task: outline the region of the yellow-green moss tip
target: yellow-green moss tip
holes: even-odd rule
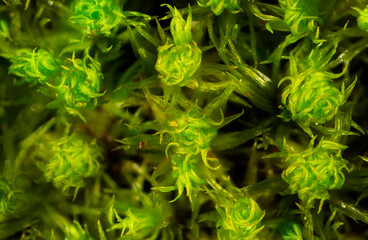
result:
[[[75,135],[71,135],[50,143],[50,158],[48,162],[46,162],[43,170],[47,181],[52,181],[55,187],[65,190],[70,187],[80,188],[84,186],[84,178],[96,176],[99,170],[100,166],[98,159],[102,157],[99,149],[95,142],[88,141],[82,137]]]
[[[97,98],[104,94],[99,92],[101,92],[100,85],[103,78],[103,74],[101,72],[100,63],[87,55],[83,60],[77,59],[73,55],[72,59],[68,59],[72,65],[64,68],[61,73],[61,76],[57,79],[56,84],[55,90],[57,94],[58,99],[69,107],[76,108],[81,108],[85,107],[89,104],[96,106],[97,102]]]
[[[118,26],[121,20],[121,10],[119,6],[115,4],[114,0],[78,0],[74,2],[73,7],[74,16],[70,17],[70,22],[77,25],[81,26],[83,28],[83,32],[89,35],[99,34],[109,35],[112,29]]]
[[[173,85],[184,86],[195,80],[195,75],[200,67],[201,66],[202,52],[194,42],[190,44],[184,43],[179,45],[167,44],[162,46],[158,48],[158,58],[155,67],[159,73],[159,77],[164,84],[169,85]]]
[[[328,190],[335,189],[340,189],[344,183],[345,177],[343,171],[347,169],[346,162],[341,155],[341,150],[346,148],[345,146],[331,141],[321,140],[317,147],[313,147],[314,139],[313,139],[309,147],[306,151],[291,154],[285,158],[285,162],[288,167],[283,171],[282,176],[283,180],[289,184],[288,192],[293,194],[297,193],[300,199],[304,202],[310,202],[315,199],[328,200],[330,197]]]
[[[216,208],[218,213],[220,217],[216,224],[217,230],[217,235],[219,240],[237,239],[250,240],[254,240],[258,239],[257,235],[262,229],[261,222],[264,216],[264,213],[253,199],[248,197],[239,199],[234,203],[229,203],[224,206],[217,206]]]
[[[9,58],[12,64],[9,68],[9,73],[16,75],[20,77],[25,81],[29,83],[39,83],[44,84],[50,81],[50,79],[59,73],[61,69],[60,61],[56,59],[51,53],[45,50],[41,49],[36,49],[32,50],[28,49],[21,49],[16,52],[14,57]]]

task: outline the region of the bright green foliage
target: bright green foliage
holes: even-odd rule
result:
[[[78,25],[82,27],[84,32],[88,34],[88,35],[92,35],[100,33],[105,35],[109,35],[112,29],[118,26],[121,20],[121,10],[117,4],[112,0],[75,0],[73,6],[74,16],[70,17],[70,22]]]
[[[250,240],[254,240],[258,239],[257,235],[262,229],[261,222],[264,216],[264,212],[260,209],[257,203],[251,198],[247,197],[238,199],[235,203],[230,202],[223,206],[216,206],[217,211],[220,216],[220,220],[216,223],[217,231],[217,235],[219,240],[237,239]]]
[[[188,84],[194,80],[196,72],[197,72],[201,65],[202,52],[197,45],[193,42],[192,44],[184,43],[179,45],[169,44],[164,45],[158,48],[158,58],[155,67],[159,73],[159,77],[164,84],[171,85],[175,85],[184,86]]]
[[[91,103],[96,107],[97,101],[97,97],[103,96],[103,93],[100,93],[100,85],[103,78],[100,67],[100,63],[96,60],[88,56],[84,57],[83,60],[75,58],[74,53],[73,56],[69,61],[72,65],[64,68],[61,73],[61,76],[57,79],[56,84],[55,90],[57,94],[59,100],[64,103],[68,106],[74,108],[82,108],[86,106]]]
[[[256,239],[317,240],[367,238],[368,213],[365,201],[368,195],[367,91],[368,35],[366,22],[367,0],[172,0],[0,0],[0,239],[101,240],[143,239],[156,240],[252,240]]]
[[[290,84],[283,90],[281,102],[284,104],[282,116],[285,120],[291,119],[299,124],[307,133],[311,134],[309,127],[311,123],[316,124],[323,124],[332,119],[336,114],[340,106],[344,104],[354,86],[354,82],[346,91],[343,86],[341,91],[330,81],[341,76],[341,74],[334,74],[324,70],[325,65],[332,57],[336,50],[336,45],[332,51],[328,52],[329,46],[321,50],[319,45],[317,48],[311,51],[307,59],[298,59],[292,55],[290,57],[290,76],[285,78],[280,81],[279,86],[286,80],[290,80]]]
[[[183,86],[187,85],[194,80],[196,72],[197,72],[201,65],[202,52],[195,42],[192,39],[191,29],[192,19],[191,11],[189,11],[188,17],[186,23],[185,21],[177,10],[177,9],[167,5],[170,9],[173,15],[170,26],[171,33],[174,40],[174,44],[166,43],[165,45],[158,47],[158,58],[155,67],[159,74],[161,81],[167,85],[174,85]]]
[[[308,34],[314,31],[317,26],[317,24],[323,22],[318,16],[318,1],[304,0],[280,0],[280,5],[283,6],[285,15],[284,17],[284,21],[289,28],[293,35],[297,35]]]
[[[357,24],[360,29],[364,31],[367,31],[368,29],[368,7],[366,7],[366,8],[362,10],[358,8],[352,8],[354,9],[359,13],[359,17],[357,19]]]
[[[158,187],[157,190],[165,192],[169,191],[178,190],[178,196],[173,201],[177,200],[182,194],[185,188],[186,188],[188,196],[191,202],[193,198],[193,190],[198,190],[200,185],[204,184],[204,180],[199,175],[197,167],[198,161],[201,157],[206,167],[215,170],[220,166],[212,167],[208,161],[218,161],[218,159],[207,158],[207,153],[211,150],[210,143],[217,135],[217,129],[214,122],[207,117],[196,105],[193,108],[186,113],[179,110],[175,110],[167,111],[168,121],[168,127],[162,132],[167,132],[170,137],[170,142],[166,148],[166,154],[172,148],[173,153],[171,156],[172,170],[172,176],[177,179],[174,187]]]
[[[167,4],[164,4],[164,6],[167,6],[170,10],[173,16],[170,25],[170,31],[172,35],[174,42],[175,45],[179,45],[183,43],[188,43],[189,45],[192,41],[191,24],[192,26],[192,14],[190,10],[187,18],[187,21],[184,20],[178,10],[174,7],[174,8]]]
[[[214,122],[210,119],[203,113],[199,109],[194,107],[186,113],[178,110],[168,111],[168,131],[171,137],[171,143],[167,147],[167,151],[170,146],[175,147],[174,152],[177,154],[186,155],[186,159],[196,155],[201,154],[202,159],[207,167],[212,168],[209,164],[207,159],[207,154],[210,150],[210,143],[217,135],[217,129]]]
[[[224,10],[227,9],[232,12],[236,12],[240,10],[240,0],[200,0],[199,3],[200,6],[209,7],[210,7],[214,14],[218,16],[221,15]]]
[[[303,75],[299,75],[295,82],[292,83],[293,86],[284,90],[284,93],[289,94],[287,100],[283,98],[283,103],[287,105],[286,109],[290,112],[293,120],[299,122],[310,122],[322,124],[334,117],[338,109],[345,101],[344,95],[338,90],[336,86],[331,83],[327,73],[316,71],[306,71]]]
[[[79,188],[83,187],[85,183],[83,178],[96,176],[99,171],[100,166],[98,159],[102,157],[99,149],[95,142],[89,142],[85,139],[76,135],[70,135],[62,138],[54,142],[50,143],[50,159],[43,168],[45,176],[47,181],[52,181],[55,187],[65,190],[70,187],[74,187]]]
[[[115,210],[115,215],[118,221],[118,223],[112,226],[111,230],[114,229],[122,229],[121,235],[123,239],[136,239],[134,240],[143,239],[157,239],[160,232],[160,228],[164,226],[165,222],[164,221],[165,219],[160,208],[147,206],[141,209],[137,208],[131,208],[127,210],[125,214],[127,216],[122,220]]]
[[[307,202],[309,203],[315,199],[326,200],[330,198],[328,190],[333,189],[340,189],[343,185],[345,180],[344,171],[347,169],[346,162],[341,155],[341,151],[347,147],[337,143],[325,140],[321,140],[317,146],[313,148],[314,140],[313,138],[309,147],[305,151],[289,154],[284,160],[287,167],[283,172],[282,175],[283,180],[289,184],[288,192],[292,194],[297,193],[299,197],[303,202]]]
[[[194,157],[192,156],[188,158],[184,155],[179,154],[175,154],[171,156],[172,169],[173,168],[171,175],[176,179],[175,187],[178,191],[178,195],[173,201],[179,198],[182,194],[185,188],[190,201],[193,202],[193,190],[199,190],[199,186],[204,184],[206,182],[198,176],[198,172],[197,167],[198,157]]]
[[[12,64],[9,68],[9,73],[16,75],[20,77],[25,81],[34,84],[38,82],[42,84],[49,82],[51,78],[58,74],[60,72],[61,68],[60,62],[54,58],[53,54],[45,50],[41,49],[38,50],[34,49],[33,51],[29,49],[19,49],[15,54],[15,56],[10,59]]]

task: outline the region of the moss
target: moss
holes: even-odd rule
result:
[[[365,200],[368,195],[367,153],[367,114],[366,51],[368,38],[365,25],[366,2],[361,0],[348,1],[294,0],[265,1],[235,0],[164,1],[124,0],[45,0],[35,1],[3,0],[0,13],[0,239],[148,239],[177,240],[190,239],[330,239],[367,238],[368,217]]]

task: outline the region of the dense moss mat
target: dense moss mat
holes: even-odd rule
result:
[[[368,1],[364,0],[263,0],[167,0],[1,0],[0,8],[0,239],[101,239],[160,239],[167,240],[202,239],[238,240],[271,239],[332,239],[368,239],[368,148],[367,93]]]

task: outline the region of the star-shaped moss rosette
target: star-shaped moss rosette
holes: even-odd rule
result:
[[[307,149],[301,152],[296,152],[284,151],[268,155],[267,158],[278,157],[282,157],[286,168],[282,174],[282,179],[289,184],[289,189],[283,194],[298,194],[300,200],[308,206],[312,206],[315,199],[321,200],[321,207],[324,200],[328,200],[330,197],[328,190],[339,189],[343,186],[345,180],[345,176],[344,172],[348,171],[347,165],[347,161],[342,158],[341,151],[347,148],[346,146],[335,142],[322,139],[319,142],[317,146],[314,146],[315,140],[315,136],[311,141]]]
[[[172,170],[171,175],[175,180],[175,184],[172,186],[164,186],[154,187],[153,189],[157,190],[161,192],[165,192],[178,191],[177,196],[169,202],[174,202],[180,198],[185,189],[190,202],[194,203],[193,202],[195,196],[198,191],[202,190],[201,186],[206,183],[197,167],[199,161],[198,156],[192,156],[188,158],[184,155],[178,154],[172,154],[171,159]]]
[[[96,176],[100,168],[99,160],[102,156],[100,150],[95,141],[90,141],[80,136],[73,134],[73,135],[64,137],[49,144],[49,153],[50,159],[43,163],[39,163],[44,173],[46,180],[52,182],[56,187],[61,189],[64,191],[71,187],[75,187],[77,189],[85,186],[84,178]]]
[[[33,84],[39,83],[43,84],[47,83],[61,71],[61,62],[53,56],[53,54],[43,49],[36,49],[32,50],[28,49],[20,49],[13,55],[15,56],[10,56],[11,65],[9,68],[9,73],[17,76],[21,78],[21,82],[27,82]]]
[[[176,179],[175,187],[171,190],[178,190],[178,195],[173,201],[177,200],[182,194],[185,188],[190,201],[193,202],[193,191],[197,191],[200,190],[200,186],[206,182],[199,175],[198,177],[199,172],[197,168],[198,162],[198,156],[194,156],[189,158],[179,154],[174,154],[171,158],[172,170],[172,174],[171,172],[172,177]]]
[[[250,10],[259,18],[267,22],[266,23],[265,28],[273,34],[275,30],[283,32],[291,32],[283,38],[284,40],[280,43],[272,54],[262,63],[274,63],[277,69],[283,57],[284,51],[288,46],[297,42],[304,38],[310,39],[315,43],[320,43],[325,41],[320,38],[319,26],[323,25],[326,19],[329,17],[334,6],[334,2],[329,2],[327,5],[325,1],[318,0],[283,0],[279,1],[280,7],[277,7],[265,4],[259,6],[255,3],[250,5]],[[274,15],[263,14],[259,8],[260,7],[273,13]]]
[[[264,213],[253,199],[249,197],[244,198],[240,198],[234,202],[230,202],[230,201],[223,205],[222,204],[215,207],[219,215],[219,219],[216,224],[217,230],[217,235],[219,240],[236,239],[253,240],[260,239],[256,236],[263,228],[261,222],[264,216]]]
[[[215,170],[220,167],[219,160],[215,157],[209,157],[208,154],[211,150],[210,142],[217,136],[217,129],[222,122],[217,123],[207,117],[197,106],[192,108],[188,113],[175,109],[166,112],[167,116],[167,124],[165,128],[157,132],[169,136],[169,142],[166,148],[166,156],[171,159],[172,171],[171,175],[176,179],[174,186],[166,186],[154,187],[153,189],[164,192],[168,192],[178,190],[178,196],[172,201],[176,201],[182,194],[185,188],[190,201],[192,201],[194,193],[193,190],[198,191],[200,185],[204,184],[204,181],[198,167],[200,159],[202,159],[204,166],[210,169]],[[210,161],[218,165],[213,167],[210,163]]]
[[[187,85],[193,81],[196,74],[201,65],[202,52],[195,43],[190,44],[186,43],[179,44],[181,45],[167,44],[162,46],[158,48],[158,59],[155,66],[157,71],[160,73],[159,77],[164,84],[170,85],[174,85],[183,86]]]
[[[132,199],[138,199],[138,201],[131,202],[127,199],[119,199],[113,196],[112,199],[108,213],[110,220],[112,226],[106,231],[109,232],[117,229],[121,231],[120,236],[123,239],[158,239],[160,235],[166,235],[166,228],[169,223],[169,219],[172,213],[170,207],[168,207],[167,203],[160,203],[153,200],[152,195],[148,195],[142,192],[142,189],[137,188],[135,194],[140,197],[128,196]]]
[[[314,0],[310,1],[306,0],[283,0],[279,2],[284,11],[284,21],[290,29],[292,35],[303,35],[308,34],[314,31],[317,27],[317,25],[322,23],[323,21],[319,16],[321,13],[319,8],[322,2],[322,1],[318,0]]]
[[[145,206],[142,208],[130,208],[124,213],[125,217],[121,218],[115,209],[114,210],[115,216],[118,222],[111,227],[108,231],[116,229],[121,229],[121,235],[123,238],[136,239],[155,239],[159,236],[160,230],[165,224],[164,221],[165,220],[163,216],[162,211],[158,206],[154,207],[150,206]]]
[[[254,199],[246,194],[242,193],[241,190],[235,187],[231,188],[231,192],[226,190],[221,186],[212,178],[208,178],[207,182],[212,188],[211,190],[206,188],[207,193],[216,205],[216,211],[209,215],[204,215],[200,221],[203,222],[209,221],[215,223],[217,231],[217,237],[219,240],[234,239],[255,240],[260,239],[256,236],[261,232],[264,227],[261,222],[265,215],[265,213]]]
[[[319,45],[309,53],[308,57],[300,60],[299,56],[290,55],[290,67],[289,65],[290,76],[285,77],[280,81],[279,86],[286,81],[291,81],[283,90],[281,100],[283,104],[281,117],[287,121],[291,119],[297,123],[302,129],[310,135],[314,135],[309,128],[314,125],[320,125],[332,120],[337,113],[339,109],[347,100],[355,85],[355,80],[346,90],[343,82],[342,86],[340,91],[331,81],[340,77],[345,73],[346,68],[339,74],[331,73],[326,66],[336,52],[337,45]]]
[[[77,0],[73,2],[72,8],[74,13],[75,14],[69,18],[70,22],[74,24],[78,25],[82,28],[84,33],[90,35],[100,34],[109,35],[112,29],[116,27],[120,24],[122,17],[122,13],[120,7],[116,4],[114,0]]]
[[[75,58],[75,52],[73,52],[72,58],[68,58],[62,65],[62,58],[55,58],[52,53],[43,49],[34,49],[33,51],[29,49],[22,49],[17,51],[14,55],[10,54],[4,54],[12,63],[9,68],[9,73],[20,77],[19,83],[27,82],[32,85],[41,84],[38,92],[57,99],[45,105],[49,108],[61,108],[66,110],[69,114],[78,116],[84,121],[83,117],[77,110],[88,106],[93,108],[97,106],[97,98],[105,94],[101,92],[101,85],[103,78],[100,64],[97,60],[90,57],[87,50],[84,59]]]
[[[195,194],[201,189],[200,186],[204,184],[206,176],[203,175],[205,171],[199,169],[201,166],[199,162],[201,158],[204,165],[201,167],[206,167],[211,170],[218,170],[221,166],[219,159],[213,154],[209,154],[211,150],[211,141],[216,138],[218,129],[225,125],[230,121],[240,116],[242,113],[216,123],[205,115],[198,106],[194,106],[187,113],[177,110],[167,111],[168,121],[168,127],[161,133],[167,133],[170,138],[170,142],[166,148],[166,155],[171,158],[172,170],[172,175],[176,180],[175,185],[167,187],[155,187],[154,189],[164,192],[178,190],[178,196],[172,201],[176,201],[181,195],[185,187],[190,201],[192,202]]]
[[[182,111],[178,110],[167,111],[168,121],[168,127],[166,131],[168,132],[171,138],[171,143],[167,145],[166,153],[168,153],[169,148],[173,147],[175,153],[187,155],[185,156],[189,157],[192,155],[196,155],[200,154],[204,162],[207,167],[212,168],[207,161],[207,154],[210,150],[210,143],[217,135],[217,126],[221,125],[223,122],[217,123],[207,117],[198,107],[195,106],[186,113]]]
[[[170,25],[170,29],[173,39],[173,44],[168,41],[165,45],[158,47],[158,58],[155,67],[159,74],[159,77],[163,83],[169,86],[175,85],[180,86],[185,86],[195,80],[195,75],[200,67],[201,66],[202,52],[195,42],[192,39],[191,27],[192,21],[192,15],[189,7],[189,12],[186,22],[182,17],[178,10],[166,4],[163,5],[169,8],[173,16]]]
[[[75,54],[74,52],[72,58],[68,60],[71,65],[63,66],[63,70],[61,72],[61,76],[59,76],[55,82],[54,88],[57,95],[58,101],[63,105],[70,108],[75,109],[83,108],[87,106],[91,106],[95,107],[97,104],[97,98],[105,94],[104,93],[100,93],[101,91],[100,87],[103,76],[99,62],[91,57],[87,54],[83,59],[75,58]]]
[[[172,186],[154,186],[154,189],[163,192],[179,191],[177,197],[171,201],[176,201],[182,194],[185,188],[190,201],[192,201],[194,196],[204,182],[203,172],[199,167],[204,167],[211,170],[218,170],[221,166],[219,160],[215,155],[211,153],[211,143],[216,137],[219,129],[242,115],[243,113],[237,114],[233,116],[225,118],[220,110],[221,120],[217,122],[208,117],[204,110],[199,107],[198,104],[194,103],[182,96],[178,96],[178,106],[174,108],[165,109],[165,101],[160,97],[153,95],[147,91],[146,96],[150,103],[152,109],[156,114],[161,116],[159,121],[145,126],[129,126],[138,129],[142,131],[147,130],[153,130],[157,131],[155,135],[160,134],[160,143],[167,143],[165,150],[166,155],[171,161],[172,172],[171,176],[175,178],[175,184]],[[135,143],[136,136],[117,141],[121,143],[129,145]],[[152,136],[143,134],[139,136],[148,139],[142,142],[151,142]],[[219,104],[216,98],[213,103],[213,105]],[[203,165],[199,164],[202,159]],[[207,112],[209,116],[212,113]]]

